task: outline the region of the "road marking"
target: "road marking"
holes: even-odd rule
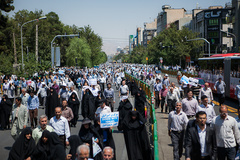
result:
[[[238,115],[237,112],[238,112],[236,108],[231,107],[227,105],[224,106],[227,106],[228,110],[233,113],[237,115]],[[213,101],[214,104],[219,106],[219,102],[215,101]]]

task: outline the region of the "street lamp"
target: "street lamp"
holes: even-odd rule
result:
[[[48,18],[45,16],[43,17],[38,18],[40,19],[36,19],[23,23],[21,26],[21,45],[22,59],[22,68],[24,64],[23,61],[23,42],[22,31],[22,27],[26,24],[37,21]]]
[[[235,46],[234,48],[234,52],[236,52],[235,48],[236,47],[236,39],[236,35],[227,31],[219,30],[222,32],[227,33],[227,36],[229,34],[233,36],[234,36],[235,40],[234,43],[235,41],[235,45],[233,46]]]
[[[191,39],[187,40],[187,37],[185,37],[186,39],[186,41],[194,41],[199,40],[203,40],[207,43],[208,43],[209,56],[210,58],[210,43],[207,39],[203,38],[201,38]]]

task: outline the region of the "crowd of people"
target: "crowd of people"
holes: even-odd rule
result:
[[[110,66],[104,65],[97,69],[93,68],[78,69],[73,67],[69,68],[58,68],[53,70],[37,73],[32,77],[18,77],[15,75],[2,75],[1,79],[3,83],[2,88],[2,96],[0,104],[0,113],[1,117],[0,122],[2,130],[11,130],[11,135],[15,141],[9,154],[9,160],[34,159],[38,160],[49,159],[55,160],[60,159],[91,159],[100,160],[104,159],[108,160],[115,159],[117,150],[113,136],[113,127],[105,128],[100,128],[100,114],[103,113],[119,112],[119,121],[118,130],[123,133],[127,151],[128,160],[143,159],[149,160],[153,159],[152,153],[145,125],[146,121],[146,95],[142,88],[137,86],[135,82],[131,82],[125,78],[124,69],[126,72],[128,66]],[[83,118],[78,135],[71,134],[71,128],[76,127],[80,114]],[[115,100],[118,95],[120,99],[119,105],[115,105]],[[130,103],[129,97],[134,97],[134,104]],[[40,109],[44,110],[45,114],[39,115]],[[66,149],[71,150],[66,155]],[[112,87],[112,85],[116,85],[116,89]]]
[[[147,104],[145,91],[133,80],[131,81],[125,77],[125,72],[149,84],[155,96],[155,108],[168,114],[168,132],[173,144],[173,151],[174,159],[179,160],[182,156],[184,147],[186,160],[211,159],[233,159],[236,154],[238,144],[240,143],[239,136],[240,121],[238,117],[235,119],[227,114],[227,108],[224,104],[225,84],[221,77],[216,82],[214,88],[219,98],[220,114],[217,116],[214,110],[213,99],[213,93],[207,82],[203,87],[200,84],[192,85],[182,83],[178,84],[171,82],[167,74],[163,74],[156,68],[152,66],[128,65],[114,65],[106,64],[96,68],[90,68],[78,69],[74,67],[68,68],[59,68],[52,70],[37,73],[32,77],[22,77],[3,75],[0,79],[2,82],[2,96],[0,100],[0,122],[2,130],[11,130],[11,135],[15,141],[9,154],[9,159],[55,159],[77,159],[114,160],[118,151],[113,138],[113,127],[107,128],[101,128],[100,113],[110,113],[115,111],[119,111],[119,123],[117,129],[123,133],[125,141],[128,159],[133,160],[139,159],[146,160],[151,160],[153,157],[145,125],[147,116]],[[71,134],[71,128],[76,126],[80,115],[83,117],[78,135]],[[38,115],[39,109],[43,109],[46,114]],[[119,104],[115,104],[117,97],[121,98]],[[70,150],[66,155],[66,147]],[[132,104],[130,98],[134,100]]]

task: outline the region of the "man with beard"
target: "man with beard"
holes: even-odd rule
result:
[[[128,96],[122,96],[122,100],[120,101],[118,110],[119,112],[119,121],[118,130],[122,131],[120,130],[122,130],[122,125],[124,117],[128,114],[128,112],[132,111],[132,109],[133,107],[128,99]]]
[[[39,118],[39,125],[41,126],[39,126],[33,130],[32,135],[33,138],[36,144],[37,144],[39,140],[42,136],[42,134],[44,130],[48,130],[50,132],[54,132],[54,129],[49,125],[47,125],[48,119],[46,115],[41,115]]]
[[[148,137],[145,125],[145,119],[140,115],[138,111],[130,111],[125,117],[122,124],[123,128],[124,137],[127,150],[128,158],[130,160],[140,160],[138,159],[145,160],[153,160],[153,157],[151,153],[151,149],[149,141],[147,137]]]
[[[22,131],[22,130],[26,128],[28,120],[28,111],[27,107],[21,104],[21,100],[23,100],[19,97],[17,97],[15,101],[16,102],[13,106],[12,112],[13,111],[12,121],[13,125],[12,123],[11,135],[14,139],[15,141],[18,138]]]
[[[110,107],[111,107],[111,109],[112,113],[114,109],[115,97],[115,96],[113,88],[111,88],[111,84],[109,83],[108,82],[107,87],[104,91],[104,95],[107,101],[107,104],[106,105]]]
[[[55,89],[54,88],[50,88],[50,91],[49,89],[46,103],[45,114],[47,115],[48,119],[49,119],[54,116],[54,112],[56,111],[54,111],[57,106],[59,106],[59,102],[57,93]]]
[[[70,137],[70,130],[68,122],[68,120],[62,116],[62,111],[60,107],[56,107],[55,110],[55,116],[50,119],[50,123],[49,124],[54,130],[58,136],[61,142],[62,142],[64,146],[68,146],[69,144],[68,138]]]
[[[183,141],[184,137],[185,127],[188,123],[188,119],[186,114],[181,110],[182,108],[182,103],[180,102],[176,102],[175,107],[175,111],[171,111],[169,114],[168,119],[168,135],[172,137],[171,138],[173,146],[173,152],[174,160],[178,160],[181,158],[183,150]]]
[[[140,87],[135,97],[135,108],[144,118],[145,116],[145,108],[146,96],[144,91],[143,91],[141,87]]]
[[[206,124],[207,116],[206,112],[202,111],[200,111],[196,113],[196,123],[195,127],[192,127],[188,129],[186,141],[186,148],[185,153],[186,151],[185,157],[186,155],[186,160],[212,160],[216,159],[217,148],[216,145],[216,138],[214,129]]]

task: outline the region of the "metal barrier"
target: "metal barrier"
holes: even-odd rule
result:
[[[166,70],[162,69],[161,72],[164,73],[171,75],[177,75],[178,71],[170,70]],[[194,74],[187,73],[181,72],[181,74],[186,76],[187,77],[198,77],[198,75]]]
[[[135,80],[135,81],[137,85],[142,87],[146,94],[146,98],[148,101],[148,108],[147,106],[148,112],[148,116],[151,116],[148,118],[149,122],[145,125],[150,128],[149,129],[151,133],[148,135],[152,137],[152,144],[154,156],[154,160],[159,160],[158,140],[157,127],[157,121],[155,112],[154,99],[154,94],[151,90],[150,86],[141,80],[125,72],[125,76],[129,81]]]

